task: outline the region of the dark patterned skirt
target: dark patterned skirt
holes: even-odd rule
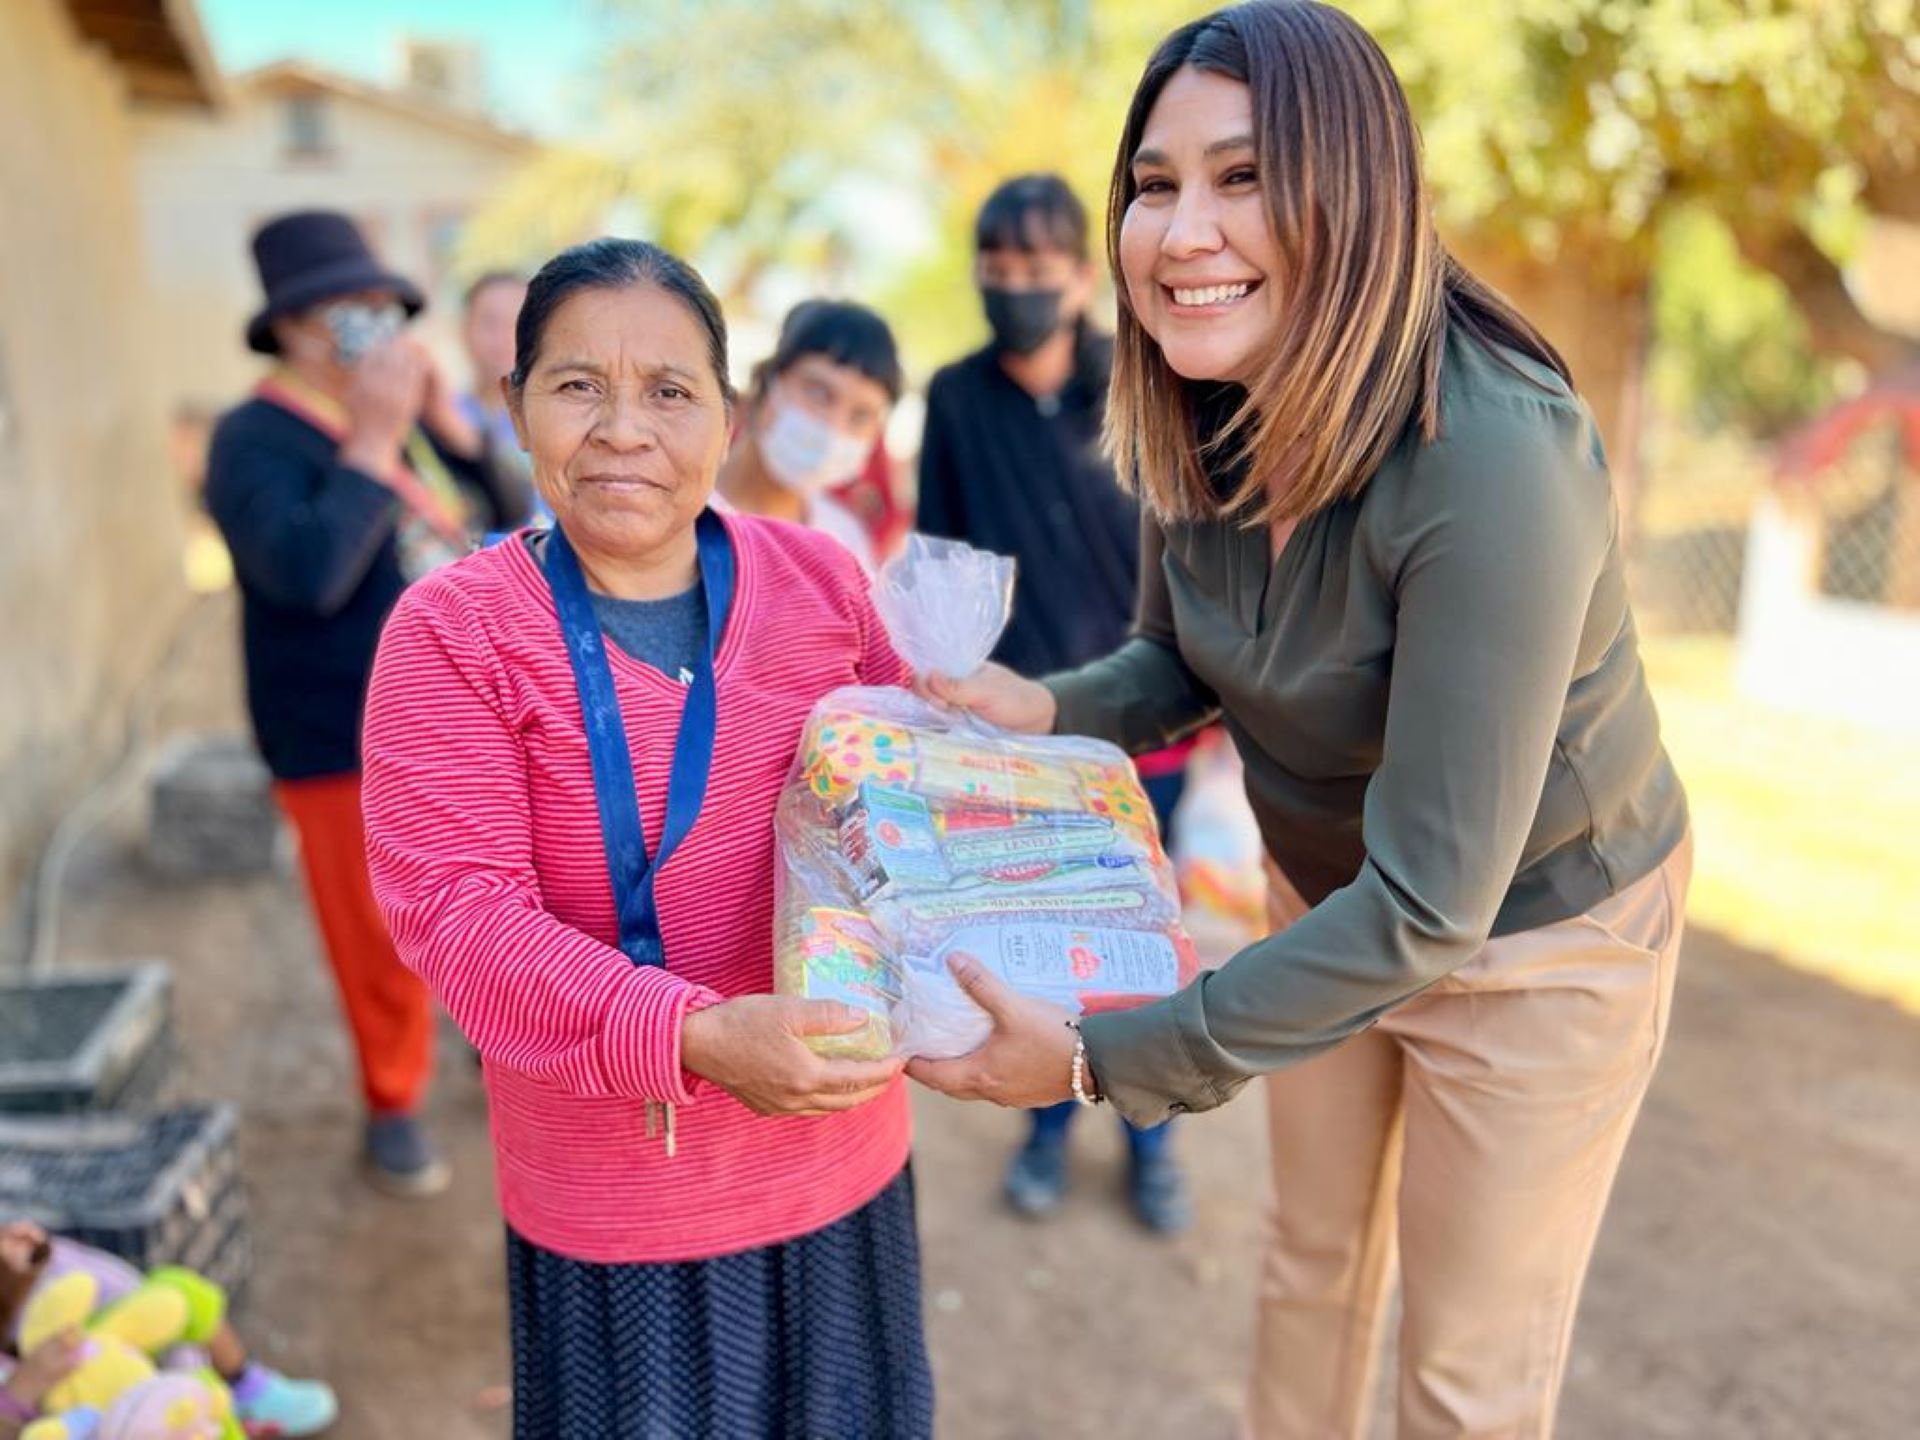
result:
[[[862,1209],[814,1233],[787,1242],[704,1261],[599,1265],[558,1256],[508,1232],[508,1265],[516,1440],[918,1440],[933,1433],[933,1388],[923,1337],[919,1256],[911,1171],[907,1170]]]

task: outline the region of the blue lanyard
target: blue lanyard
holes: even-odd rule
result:
[[[707,605],[707,645],[688,688],[673,753],[664,826],[657,852],[649,859],[625,730],[601,628],[575,554],[561,526],[555,523],[547,541],[546,570],[581,701],[599,816],[619,926],[621,949],[635,965],[665,966],[665,957],[655,898],[655,877],[692,827],[702,807],[710,773],[717,719],[714,662],[735,585],[735,556],[722,522],[709,510],[697,520],[699,567]]]

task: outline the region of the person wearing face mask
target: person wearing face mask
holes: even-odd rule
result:
[[[880,559],[871,529],[829,491],[859,476],[867,467],[902,388],[902,374],[894,339],[885,321],[870,309],[850,302],[815,300],[797,305],[784,320],[774,354],[756,369],[747,417],[718,476],[718,492],[728,504],[743,512],[803,523],[827,533],[849,549],[870,574]]]
[[[267,300],[246,327],[247,344],[275,364],[250,398],[220,419],[210,445],[204,499],[231,552],[241,595],[247,697],[253,729],[279,804],[297,833],[308,890],[354,1043],[365,1110],[364,1156],[370,1181],[388,1193],[414,1197],[443,1190],[449,1177],[417,1119],[432,1065],[432,1008],[426,988],[400,965],[374,902],[366,868],[359,796],[361,710],[377,638],[388,613],[409,581],[469,551],[478,532],[517,522],[526,512],[527,488],[499,464],[483,433],[465,419],[425,348],[403,331],[425,302],[417,286],[382,267],[348,216],[315,210],[275,218],[257,232],[252,246]]]
[[[1110,651],[1124,639],[1135,602],[1139,508],[1119,487],[1100,446],[1112,345],[1086,319],[1095,284],[1085,209],[1060,176],[1036,173],[1004,181],[986,200],[975,223],[976,277],[992,338],[986,347],[938,372],[930,385],[920,463],[918,529],[1014,557],[1018,563],[1013,615],[994,658],[1022,673],[1046,673],[1082,664]],[[1067,1141],[1076,1106],[1069,1102],[1034,1112],[1027,1142],[1011,1162],[1003,1187],[1015,1211],[1037,1219],[1057,1212],[1068,1184]],[[1130,1201],[1139,1220],[1158,1233],[1178,1232],[1190,1223],[1191,1207],[1183,1174],[1170,1149],[1170,1129],[1128,1127]],[[1183,788],[1190,741],[1137,760],[1165,836]]]

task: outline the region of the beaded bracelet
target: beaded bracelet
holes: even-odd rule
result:
[[[1075,1045],[1071,1066],[1071,1092],[1074,1099],[1081,1104],[1090,1106],[1104,1103],[1105,1096],[1088,1090],[1086,1083],[1088,1073],[1086,1045],[1077,1020],[1068,1020],[1065,1025],[1075,1033]]]

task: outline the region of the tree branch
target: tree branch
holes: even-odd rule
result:
[[[1846,287],[1840,270],[1798,226],[1783,222],[1771,225],[1742,224],[1734,233],[1739,250],[1747,260],[1779,277],[1808,325],[1816,348],[1854,358],[1875,375],[1911,362],[1920,354],[1920,345],[1874,324],[1859,308]]]
[[[1920,168],[1870,163],[1867,168],[1862,200],[1869,212],[1907,223],[1920,223]]]

